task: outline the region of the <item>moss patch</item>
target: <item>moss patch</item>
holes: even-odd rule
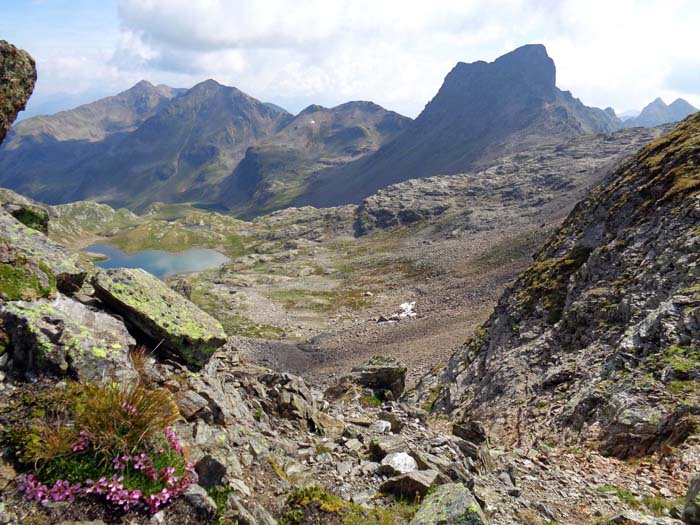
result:
[[[35,265],[24,259],[20,259],[11,264],[5,263],[0,263],[0,292],[6,300],[12,301],[23,300],[29,301],[53,296],[56,292],[56,282],[55,278],[49,269],[42,265]]]
[[[589,258],[592,249],[585,247],[576,247],[563,257],[540,260],[532,264],[520,278],[521,290],[518,296],[519,304],[528,311],[532,312],[537,304],[541,304],[547,311],[547,320],[548,324],[554,324],[560,320],[565,304],[569,279]]]
[[[281,302],[284,308],[288,310],[309,310],[321,313],[328,313],[343,309],[360,310],[369,306],[371,298],[365,296],[365,289],[346,289],[326,291],[321,291],[301,289],[273,291],[270,296],[271,299]]]
[[[288,497],[285,508],[285,512],[279,519],[280,525],[290,525],[294,524],[305,525],[320,523],[336,525],[398,525],[407,521],[417,508],[410,505],[395,505],[388,509],[370,509],[348,502],[317,487],[301,489],[295,489]]]

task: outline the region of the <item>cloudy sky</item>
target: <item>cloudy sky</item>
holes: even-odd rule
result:
[[[39,81],[28,112],[53,111],[120,91],[142,79],[184,88],[208,78],[236,87],[264,101],[276,102],[294,113],[313,103],[331,106],[350,100],[371,100],[408,116],[416,116],[439,87],[444,77],[457,61],[491,60],[525,43],[544,43],[556,64],[558,87],[569,90],[588,105],[615,107],[618,112],[640,108],[659,95],[669,102],[681,96],[700,108],[700,1],[686,0],[391,0],[0,0],[0,37],[28,50],[38,62]]]

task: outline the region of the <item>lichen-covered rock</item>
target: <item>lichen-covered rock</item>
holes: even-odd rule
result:
[[[48,227],[50,212],[48,208],[34,201],[7,189],[0,188],[0,207],[26,226],[48,235]]]
[[[606,521],[607,525],[683,525],[682,521],[671,518],[663,517],[655,517],[646,515],[636,511],[625,511]]]
[[[0,143],[2,142],[19,112],[25,109],[26,103],[33,91],[37,76],[35,62],[28,53],[3,40],[0,40]]]
[[[356,384],[375,390],[378,395],[383,398],[387,392],[390,392],[394,399],[398,399],[404,391],[407,368],[398,362],[395,358],[387,356],[373,356],[365,365],[353,368],[350,377]]]
[[[68,295],[78,292],[84,281],[86,276],[86,270],[79,264],[77,256],[69,254],[63,247],[49,240],[47,236],[33,228],[25,225],[8,213],[0,210],[0,243],[5,247],[1,250],[6,254],[0,262],[0,270],[6,275],[13,274],[17,276],[19,271],[27,275],[28,283],[32,276],[42,283],[41,288],[48,290],[37,295],[45,298],[55,288]],[[13,283],[3,278],[0,282],[0,292],[7,293],[6,289]],[[9,297],[9,299],[20,299],[23,297]],[[42,272],[35,271],[38,267]]]
[[[152,275],[140,269],[127,269],[119,268],[99,272],[92,281],[96,296],[111,309],[122,316],[145,336],[149,342],[169,352],[191,366],[200,367],[207,362],[213,352],[226,342],[226,335],[220,323]]]
[[[481,508],[469,490],[463,484],[447,484],[439,487],[427,497],[409,525],[484,525],[488,523]]]
[[[8,303],[0,307],[0,316],[10,340],[8,349],[10,368],[18,374],[32,376],[43,374],[66,376],[76,379],[98,381],[115,377],[120,380],[134,379],[136,375],[129,359],[129,351],[135,346],[135,342],[121,321],[103,312],[93,309],[64,296],[60,296],[53,301],[43,300],[32,302],[21,301]]]

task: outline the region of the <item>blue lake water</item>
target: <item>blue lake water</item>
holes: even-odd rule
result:
[[[126,268],[142,268],[162,280],[175,274],[201,271],[215,268],[229,260],[226,256],[212,249],[192,249],[181,252],[169,252],[157,250],[146,250],[131,254],[126,254],[114,246],[102,243],[97,243],[86,248],[86,252],[107,256],[106,260],[94,262],[97,266],[104,269],[121,267]]]

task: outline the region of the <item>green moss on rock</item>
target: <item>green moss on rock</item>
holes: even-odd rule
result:
[[[77,256],[69,253],[61,246],[51,241],[42,233],[23,224],[8,213],[0,212],[0,241],[7,248],[3,251],[11,251],[13,260],[23,262],[31,262],[33,266],[39,267],[55,282],[55,286],[60,291],[68,294],[75,293],[81,287],[86,275],[85,269],[78,263]]]
[[[539,260],[532,264],[520,279],[521,290],[518,296],[519,303],[528,311],[532,311],[539,302],[547,311],[547,323],[554,324],[560,320],[565,303],[569,279],[589,258],[592,249],[585,247],[577,247],[561,257]]]
[[[456,483],[440,486],[426,498],[412,521],[410,525],[486,525],[487,521],[479,505],[471,493],[464,485]]]

